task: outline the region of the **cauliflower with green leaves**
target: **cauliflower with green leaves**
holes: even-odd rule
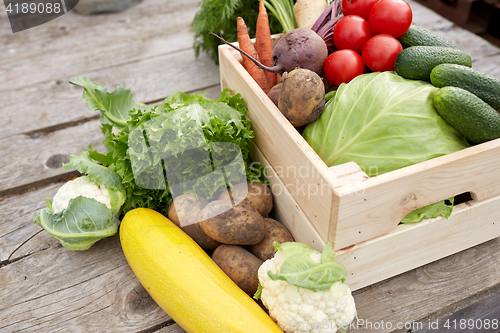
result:
[[[66,249],[73,250],[86,250],[99,240],[116,234],[120,223],[119,216],[121,208],[125,200],[125,192],[122,186],[121,178],[115,173],[109,169],[96,163],[90,156],[91,152],[84,152],[79,156],[71,156],[68,164],[63,166],[68,169],[75,168],[82,173],[87,174],[70,181],[61,186],[52,200],[46,200],[47,207],[36,212],[34,222],[46,230],[50,236],[57,238]]]
[[[112,208],[110,202],[109,189],[105,186],[100,185],[87,176],[81,176],[64,184],[57,192],[54,197],[52,203],[52,208],[54,213],[58,213],[66,209],[71,199],[75,199],[76,197],[81,196],[94,199],[106,205],[110,209]]]
[[[259,288],[255,297],[260,298],[271,316],[286,333],[310,332],[315,333],[333,333],[338,331],[344,331],[356,316],[356,309],[354,299],[348,286],[344,283],[347,273],[346,269],[334,261],[336,255],[329,243],[321,253],[304,244],[291,242],[275,245],[277,251],[274,257],[264,262],[258,270]]]

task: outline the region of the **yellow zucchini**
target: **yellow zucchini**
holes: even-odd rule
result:
[[[228,332],[239,333],[248,332],[271,333],[284,333],[274,321],[214,263],[210,257],[186,234],[172,222],[154,210],[139,208],[128,212],[123,219],[120,228],[120,239],[126,259],[140,282],[160,307],[177,323],[189,333],[224,333]]]

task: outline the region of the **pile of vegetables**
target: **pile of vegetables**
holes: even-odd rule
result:
[[[104,137],[105,154],[92,150],[91,146],[79,156],[70,156],[70,163],[63,167],[70,169],[75,168],[85,175],[62,186],[56,194],[53,201],[47,200],[47,207],[36,213],[35,222],[61,241],[65,247],[76,250],[84,250],[101,238],[115,235],[118,229],[120,215],[138,207],[154,209],[166,216],[173,197],[188,193],[211,200],[218,197],[228,184],[232,186],[247,180],[256,183],[261,183],[262,170],[250,167],[249,147],[254,138],[250,122],[246,115],[247,107],[240,95],[230,95],[227,91],[223,91],[218,101],[208,99],[201,93],[190,95],[178,92],[168,97],[161,103],[151,107],[135,102],[130,91],[120,86],[114,92],[108,92],[105,86],[92,82],[87,78],[75,78],[70,83],[84,87],[83,99],[91,110],[101,111],[101,127]],[[213,173],[211,162],[217,167],[224,166],[227,177],[220,173]],[[234,160],[242,163],[229,163]],[[181,184],[188,184],[184,189]]]

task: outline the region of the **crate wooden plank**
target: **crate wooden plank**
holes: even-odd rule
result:
[[[349,273],[347,281],[352,290],[357,290],[429,263],[500,236],[500,195],[480,201],[475,200],[463,203],[454,207],[453,214],[447,219],[441,217],[432,219],[427,219],[420,223],[399,225],[389,233],[337,251],[337,261],[343,264],[347,269]],[[258,148],[253,148],[252,159],[264,166],[270,183],[275,205],[274,214],[290,231],[298,241],[308,244],[321,252],[326,242],[316,230],[274,171],[268,160],[262,154]]]
[[[137,332],[160,326],[171,319],[161,310],[140,284],[126,261],[120,246],[118,235],[98,242],[88,251],[69,251],[61,247],[52,248],[37,252],[8,265],[0,268],[0,331],[5,332],[21,331],[26,332],[54,332],[58,331],[85,332]]]
[[[299,134],[293,128],[241,66],[239,53],[223,45],[220,49],[221,61],[221,83],[223,87],[231,87],[242,94],[247,101],[257,135],[257,144],[305,214],[321,235],[327,235],[326,241],[334,243],[336,250],[371,239],[393,230],[405,215],[413,210],[458,194],[470,191],[478,201],[497,195],[500,191],[500,178],[496,177],[496,166],[499,162],[500,140],[494,141],[412,166],[370,179],[365,182],[351,186],[342,186],[336,177],[326,171],[327,167]],[[463,169],[468,170],[475,177],[463,177]],[[500,62],[500,48],[494,57]],[[320,202],[309,200],[313,194]],[[307,170],[300,175],[297,170]],[[466,47],[471,50],[474,44]],[[413,6],[419,8],[415,2]]]
[[[361,288],[450,255],[500,236],[500,195],[488,199],[463,203],[455,207],[452,215],[447,219],[441,217],[433,219],[428,219],[416,224],[410,224],[400,225],[390,233],[352,246],[338,252],[337,260],[345,266],[349,272],[348,283],[355,289]]]
[[[325,241],[314,227],[305,216],[304,212],[301,209],[296,203],[292,196],[262,153],[259,148],[254,145],[251,151],[251,155],[252,161],[258,163],[266,168],[266,178],[269,182],[271,191],[273,195],[273,209],[272,214],[274,218],[282,223],[292,234],[295,240],[309,245],[321,252],[325,245]]]

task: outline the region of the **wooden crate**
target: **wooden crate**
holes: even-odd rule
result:
[[[253,123],[257,145],[304,213],[325,242],[333,242],[336,250],[362,242],[387,233],[395,229],[404,216],[413,210],[465,192],[470,192],[475,201],[480,201],[500,195],[500,140],[495,140],[450,154],[374,177],[355,184],[345,184],[339,180],[252,79],[240,64],[241,58],[238,52],[227,46],[220,46],[220,56],[221,88],[230,88],[243,96],[249,107],[249,116]]]
[[[228,46],[221,46],[219,50],[221,83],[222,88],[229,88],[241,94],[248,104],[249,116],[252,121],[261,162],[271,167],[271,180],[284,190],[279,193],[273,189],[276,199],[277,213],[299,241],[307,243],[319,249],[328,242],[332,243],[339,255],[339,259],[349,270],[351,285],[356,289],[395,275],[500,236],[500,139],[489,142],[351,184],[344,182],[335,175],[294,128],[242,67],[240,54]],[[415,225],[398,225],[402,218],[413,210],[465,192],[470,192],[473,200],[455,207],[451,216],[447,219],[439,218],[425,221]]]

